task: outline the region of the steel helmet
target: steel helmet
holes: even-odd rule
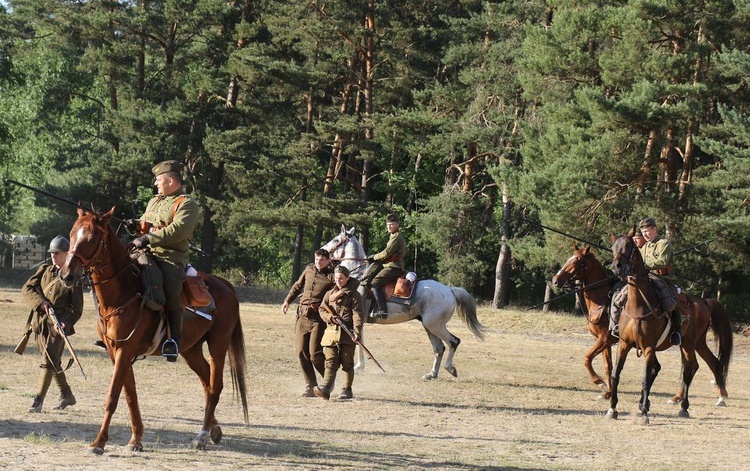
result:
[[[52,239],[50,243],[48,251],[49,253],[60,252],[67,252],[69,249],[69,241],[63,235],[59,235]]]

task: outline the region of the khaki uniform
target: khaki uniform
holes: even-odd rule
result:
[[[40,305],[47,300],[52,306],[59,321],[65,325],[65,334],[69,336],[75,333],[74,325],[82,317],[83,303],[83,290],[79,283],[71,288],[65,287],[58,276],[59,270],[52,265],[45,264],[24,284],[21,290],[23,297],[32,310],[30,317],[34,334],[42,355],[42,361],[40,365],[43,369],[39,382],[35,400],[43,401],[53,376],[60,388],[61,394],[65,395],[71,392],[61,365],[63,352],[65,348],[65,341],[57,332],[52,321],[45,312],[40,312]]]
[[[349,335],[338,326],[325,311],[321,311],[321,316],[327,324],[326,331],[322,343],[324,349],[325,361],[324,387],[329,390],[333,388],[337,370],[341,367],[344,373],[343,389],[351,389],[354,376],[354,353],[356,345]],[[348,283],[342,288],[335,287],[326,294],[323,301],[339,317],[350,331],[360,337],[364,320],[363,308],[364,304],[362,297],[357,291],[360,282],[351,276]]]
[[[396,279],[405,274],[405,264],[404,260],[406,253],[406,242],[398,230],[397,232],[391,234],[388,242],[384,250],[372,256],[374,263],[369,267],[365,276],[366,279],[373,279],[370,284],[373,288],[382,286],[386,284],[390,281]]]
[[[639,249],[641,253],[644,263],[651,273],[659,276],[663,278],[666,277],[671,278],[672,261],[674,253],[670,240],[657,236],[656,240],[647,243]]]
[[[317,385],[316,370],[323,376],[325,368],[325,359],[321,345],[321,340],[325,330],[325,324],[321,319],[319,312],[319,307],[326,292],[334,286],[333,279],[333,269],[329,266],[321,271],[317,270],[314,263],[307,265],[298,279],[292,286],[285,299],[285,303],[291,303],[295,298],[300,297],[295,326],[295,348],[307,387],[311,388]]]
[[[200,210],[198,204],[181,189],[171,195],[157,195],[150,200],[144,214],[141,218],[142,228],[150,226],[148,235],[150,250],[163,274],[164,278],[164,288],[166,299],[165,310],[182,310],[180,298],[185,277],[185,270],[189,260],[189,240],[197,224]]]

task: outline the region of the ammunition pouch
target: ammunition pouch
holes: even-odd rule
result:
[[[321,341],[321,346],[333,346],[339,344],[341,341],[342,329],[337,325],[328,325],[325,331]]]

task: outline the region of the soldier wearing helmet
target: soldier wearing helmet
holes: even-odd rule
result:
[[[69,246],[69,240],[59,234],[50,242],[48,251],[51,256],[52,263],[42,265],[37,271],[22,287],[22,295],[32,310],[27,324],[33,331],[42,356],[41,368],[42,368],[33,402],[27,411],[32,413],[41,412],[47,391],[54,378],[61,394],[59,404],[52,409],[60,410],[77,403],[61,365],[65,342],[55,328],[54,323],[49,316],[55,314],[67,337],[75,333],[74,325],[81,318],[83,307],[83,291],[79,282],[69,289],[59,280],[59,271],[65,260]]]

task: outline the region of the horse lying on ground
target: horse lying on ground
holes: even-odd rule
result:
[[[390,296],[393,291],[392,287],[385,289],[389,316],[385,319],[375,319],[373,323],[382,324],[395,324],[419,318],[433,347],[435,357],[431,371],[422,377],[429,380],[437,378],[447,344],[448,352],[445,358],[444,367],[452,376],[457,377],[457,371],[453,364],[453,357],[461,340],[447,330],[447,324],[456,311],[477,339],[484,340],[484,327],[478,320],[476,314],[476,301],[465,289],[458,287],[449,287],[434,280],[421,280],[416,282],[410,298],[401,302]],[[365,250],[354,234],[354,229],[347,231],[342,224],[341,233],[322,247],[330,252],[332,259],[347,267],[352,275],[360,279],[367,267]],[[360,373],[364,367],[364,354],[360,348],[355,370]],[[364,288],[360,286],[359,290],[365,300],[365,316],[368,312],[369,298],[364,292]]]
[[[600,386],[602,390],[601,398],[610,398],[612,365],[611,346],[617,343],[618,339],[609,334],[610,293],[614,283],[613,277],[608,277],[604,268],[587,246],[580,248],[576,244],[572,255],[553,278],[553,284],[560,288],[577,280],[581,282],[583,295],[587,309],[589,330],[596,340],[584,358],[584,364],[590,375],[592,383]],[[678,297],[683,316],[688,317],[688,323],[682,328],[689,331],[695,324],[696,334],[695,351],[701,356],[712,372],[719,396],[716,406],[726,406],[727,393],[726,382],[733,345],[731,323],[727,312],[717,300],[694,297],[681,293]],[[605,371],[604,379],[593,370],[592,360],[601,353]],[[718,359],[707,345],[707,334],[710,326],[718,347]],[[675,404],[681,402],[684,394],[683,387],[667,402]]]
[[[83,274],[90,276],[99,314],[98,331],[113,364],[113,372],[109,389],[105,397],[105,414],[99,433],[88,449],[95,454],[102,454],[108,438],[109,425],[117,407],[120,393],[124,389],[127,404],[130,410],[132,434],[127,446],[133,451],[142,451],[143,424],[139,407],[133,364],[140,355],[161,353],[153,346],[163,344],[162,315],[148,309],[141,302],[142,287],[138,268],[131,260],[126,249],[109,225],[114,209],[102,215],[86,212],[79,208],[78,217],[70,232],[70,249],[59,276],[69,287]],[[223,372],[227,353],[235,392],[239,394],[246,424],[248,420],[247,390],[245,383],[246,358],[243,334],[239,314],[239,302],[232,285],[219,277],[203,274],[203,278],[215,302],[216,307],[212,321],[199,316],[184,322],[180,353],[192,370],[198,375],[205,391],[205,409],[201,430],[192,443],[195,448],[205,448],[208,439],[217,444],[223,436],[214,413],[223,388]],[[182,392],[179,384],[174,384],[171,398],[178,398]],[[210,364],[202,354],[205,342],[210,358]]]

